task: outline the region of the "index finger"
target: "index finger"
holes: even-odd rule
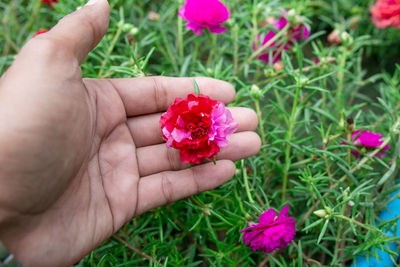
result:
[[[189,94],[195,92],[194,87],[194,79],[198,83],[201,94],[207,95],[211,98],[226,103],[232,102],[235,98],[235,91],[232,85],[223,81],[204,77],[182,78],[166,77],[159,76],[155,77],[134,78],[112,79],[107,79],[118,92],[124,104],[126,112],[128,117],[133,116],[148,114],[165,111],[171,103],[173,103],[177,97],[184,98]]]

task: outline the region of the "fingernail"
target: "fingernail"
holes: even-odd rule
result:
[[[89,0],[86,5],[87,6],[96,4],[98,1],[99,0]]]

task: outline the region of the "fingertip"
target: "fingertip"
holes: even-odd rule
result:
[[[248,109],[249,114],[248,116],[249,124],[250,124],[249,126],[250,130],[254,131],[255,130],[257,129],[259,123],[257,114],[256,113],[253,109]]]
[[[228,159],[234,161],[240,160],[246,158],[251,157],[255,155],[260,151],[261,147],[261,139],[258,134],[252,131],[246,131],[237,133],[236,133],[229,137],[229,142],[228,146],[223,148],[218,156],[221,159]]]
[[[101,40],[107,31],[108,30],[109,22],[110,7],[107,0],[98,0],[94,1],[89,1],[84,7],[79,9],[72,13],[67,15],[58,22],[48,33],[46,37],[50,40],[56,41],[60,46],[73,52],[79,61],[82,62],[87,55]]]
[[[223,102],[227,104],[232,102],[234,101],[236,97],[236,93],[235,89],[232,84],[229,83],[225,81],[212,78],[208,77],[195,77],[196,82],[198,83],[200,88],[200,92],[202,92],[202,89],[207,92],[211,91],[216,93],[215,94],[221,98]]]
[[[227,174],[227,179],[226,181],[230,180],[234,175],[236,171],[236,166],[234,162],[230,160],[220,160],[216,163],[220,162],[226,166]]]
[[[198,174],[194,176],[199,177],[209,177],[209,179],[205,180],[202,178],[202,187],[200,191],[204,191],[213,189],[221,185],[231,179],[234,175],[236,170],[236,165],[230,160],[222,159],[216,161],[215,164],[211,162],[199,165],[192,167],[192,170]]]
[[[254,150],[252,156],[256,155],[257,154],[258,154],[261,149],[262,143],[262,141],[260,137],[257,133],[253,132],[252,131],[252,135],[254,135]]]

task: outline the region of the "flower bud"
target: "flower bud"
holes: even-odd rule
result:
[[[334,29],[328,36],[328,42],[331,44],[337,45],[341,43],[341,40],[340,31],[336,29]]]
[[[158,21],[160,17],[158,13],[154,11],[150,11],[148,14],[148,18],[153,21]]]
[[[326,208],[325,206],[325,210],[327,214],[327,216],[328,216],[332,215],[333,211],[333,209],[327,206]]]
[[[257,85],[253,84],[250,91],[251,91],[252,96],[257,99],[264,96],[263,95],[263,94],[259,87]]]
[[[122,28],[121,26],[122,31],[126,32],[130,32],[134,27],[133,25],[128,23],[126,23],[122,24]]]
[[[203,213],[207,216],[210,216],[211,214],[210,210],[208,209],[204,209]]]
[[[259,3],[255,6],[255,10],[257,14],[263,10],[264,6],[264,4],[263,3]]]
[[[343,44],[348,45],[352,45],[354,40],[352,36],[348,33],[344,31],[340,34],[340,38],[343,43]]]
[[[123,23],[125,22],[121,20],[117,23],[117,27],[119,28],[123,28],[125,23]]]
[[[326,211],[324,210],[326,209],[319,209],[321,210],[317,210],[313,212],[315,215],[321,218],[325,218],[327,215]]]
[[[136,27],[134,27],[128,32],[133,36],[135,36],[139,31],[140,30]]]
[[[282,61],[279,61],[273,64],[274,71],[275,70],[277,72],[282,71],[280,70],[284,69],[284,65]]]
[[[287,18],[288,20],[293,22],[294,20],[295,22],[296,14],[296,13],[294,9],[292,9],[288,11],[287,14]]]
[[[240,176],[242,171],[241,170],[237,168],[235,171],[235,176]]]
[[[342,117],[339,122],[339,127],[341,130],[345,130],[345,122],[343,118],[344,117]]]
[[[307,86],[307,84],[309,80],[306,76],[302,75],[301,76],[296,78],[296,81],[299,86],[304,87],[306,84]]]

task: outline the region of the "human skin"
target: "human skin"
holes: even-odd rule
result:
[[[51,31],[31,39],[21,50],[12,65],[0,79],[0,240],[23,266],[68,266],[77,262],[108,238],[130,219],[154,208],[203,191],[213,189],[230,179],[236,170],[233,161],[254,155],[260,150],[260,139],[254,131],[257,126],[257,117],[252,110],[244,108],[229,108],[239,125],[238,131],[230,137],[229,145],[220,152],[216,164],[206,163],[191,168],[180,161],[178,151],[166,147],[162,137],[159,122],[160,116],[175,99],[193,92],[193,78],[154,77],[125,79],[82,79],[79,66],[87,55],[99,42],[107,30],[109,17],[109,6],[106,0],[99,0],[65,17]],[[226,103],[234,101],[235,91],[229,83],[208,78],[196,78],[201,93]]]

